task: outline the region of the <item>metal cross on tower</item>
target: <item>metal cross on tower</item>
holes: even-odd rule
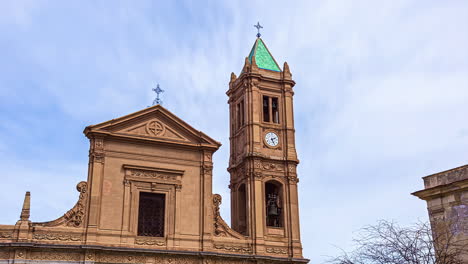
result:
[[[257,37],[260,38],[261,34],[260,33],[260,29],[263,28],[260,24],[258,21],[256,25],[253,26],[258,29]]]
[[[164,92],[165,91],[161,89],[158,83],[156,87],[156,88],[151,89],[157,94],[157,95],[156,99],[153,101],[153,105],[160,104],[162,104],[162,99],[160,99],[160,94]]]

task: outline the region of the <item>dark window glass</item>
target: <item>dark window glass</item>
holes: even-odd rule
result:
[[[240,128],[244,123],[244,102],[243,100],[238,104],[237,105],[237,127]]]
[[[269,97],[267,96],[263,96],[263,121],[266,122],[270,122],[270,118],[269,105]]]
[[[244,125],[245,123],[245,119],[244,115],[245,111],[244,106],[244,101],[242,100],[240,104],[240,109],[241,121],[241,125]]]
[[[165,208],[165,195],[161,194],[141,192],[140,195],[139,205],[138,226],[138,236],[164,237],[164,230]]]
[[[278,98],[272,98],[272,110],[273,122],[275,123],[279,123],[279,115],[278,102]]]
[[[245,184],[243,184],[239,187],[238,192],[238,197],[239,223],[238,232],[242,234],[247,235],[247,198]]]

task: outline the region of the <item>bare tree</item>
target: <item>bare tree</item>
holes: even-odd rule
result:
[[[365,227],[360,230],[358,237],[354,240],[356,247],[354,251],[348,253],[344,251],[341,256],[330,259],[327,263],[338,264],[463,264],[463,253],[468,252],[466,240],[462,241],[463,235],[454,231],[451,227],[452,226],[442,222],[432,227],[427,223],[418,223],[409,227],[402,227],[393,222],[382,220],[375,225]]]

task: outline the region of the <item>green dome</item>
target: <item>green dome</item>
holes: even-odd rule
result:
[[[274,71],[280,72],[281,71],[278,65],[269,51],[261,38],[257,38],[251,51],[248,58],[249,58],[249,62],[252,63],[252,57],[255,56],[255,60],[258,68]]]

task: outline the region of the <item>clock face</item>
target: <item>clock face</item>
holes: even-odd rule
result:
[[[279,141],[278,135],[272,132],[270,132],[265,135],[265,140],[268,145],[274,147],[278,145]]]

